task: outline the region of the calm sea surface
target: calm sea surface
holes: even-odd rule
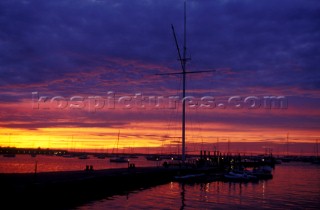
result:
[[[290,162],[277,165],[273,172],[273,179],[256,183],[243,183],[215,182],[196,184],[184,184],[173,182],[146,189],[130,192],[125,195],[117,195],[100,200],[91,202],[77,208],[78,210],[131,209],[236,209],[320,209],[320,166],[308,163],[296,162]],[[34,158],[22,155],[19,155],[15,158],[8,158],[0,157],[0,173],[17,172],[34,172],[35,162],[37,162],[37,171],[83,170],[86,165],[94,165],[94,169],[100,169],[120,167],[126,167],[122,164],[110,163],[108,159],[102,159],[92,158],[84,160],[80,160],[76,158],[66,158],[51,156],[38,156]],[[132,161],[138,166],[157,166],[155,162],[146,160],[141,157]]]
[[[127,167],[127,163],[111,163],[108,158],[103,159],[99,159],[95,157],[89,156],[89,159],[78,159],[77,157],[67,158],[56,156],[39,155],[35,157],[31,157],[30,155],[18,155],[14,158],[11,158],[0,156],[0,173],[33,173],[37,168],[37,172],[58,171],[67,171],[84,170],[86,167],[86,165],[92,165],[96,169],[120,168]],[[159,166],[160,162],[152,161],[148,161],[143,157],[139,157],[130,160],[130,162],[134,163],[138,166],[142,167],[147,166]]]

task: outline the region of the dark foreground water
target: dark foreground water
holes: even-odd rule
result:
[[[320,166],[307,163],[293,162],[291,163],[285,163],[277,166],[273,172],[274,177],[272,180],[262,181],[258,183],[241,183],[215,182],[196,184],[184,184],[173,182],[167,184],[129,193],[125,195],[121,195],[110,197],[81,206],[76,209],[81,210],[86,210],[90,209],[94,210],[113,209],[209,209],[320,209]]]
[[[280,164],[276,166],[273,172],[273,179],[256,183],[243,183],[215,182],[196,184],[182,184],[174,182],[150,188],[127,193],[124,195],[117,195],[100,200],[90,202],[77,207],[78,210],[94,210],[117,209],[179,209],[320,209],[320,165],[315,165],[308,163],[294,162]],[[83,161],[76,158],[65,158],[53,156],[38,156],[34,158],[24,155],[18,155],[14,158],[8,158],[0,157],[0,173],[15,173],[34,172],[36,164],[38,172],[49,171],[82,170],[88,165],[93,165],[95,169],[100,169],[126,167],[126,164],[110,163],[109,159],[99,159],[92,157]],[[147,161],[142,156],[137,159],[131,160],[138,166],[158,166],[159,162]]]

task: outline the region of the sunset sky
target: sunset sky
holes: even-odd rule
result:
[[[110,151],[115,148],[120,134],[118,147],[137,151],[157,149],[175,153],[179,152],[181,138],[181,96],[182,82],[181,75],[157,75],[181,71],[171,27],[173,23],[181,49],[183,42],[183,0],[1,0],[0,5],[0,146],[21,147],[59,148],[87,150]],[[191,58],[186,70],[195,71],[217,70],[209,73],[187,75],[187,94],[193,101],[187,100],[187,152],[191,153],[202,149],[227,151],[227,144],[230,150],[236,152],[264,152],[265,148],[271,148],[276,153],[286,153],[288,136],[290,153],[315,153],[315,141],[320,137],[320,0],[187,0],[187,56]]]

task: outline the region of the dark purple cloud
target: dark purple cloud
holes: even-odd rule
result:
[[[161,0],[143,0],[139,1],[125,0],[54,0],[43,1],[39,0],[5,0],[0,2],[0,102],[18,102],[24,100],[31,100],[31,91],[37,91],[41,94],[50,96],[61,95],[67,97],[74,95],[102,95],[109,91],[125,94],[133,94],[137,92],[168,95],[178,93],[182,82],[177,76],[160,77],[153,74],[180,71],[170,24],[174,24],[180,45],[182,43],[183,1]],[[295,102],[294,106],[301,107],[307,100],[309,104],[318,104],[320,83],[320,38],[320,3],[316,0],[247,0],[243,1],[229,0],[204,1],[189,0],[187,7],[188,54],[192,57],[187,69],[194,70],[218,69],[217,73],[202,75],[188,75],[187,85],[189,93],[197,95],[229,96],[236,95],[264,95],[277,94],[299,98],[302,102]],[[213,119],[210,115],[200,117],[205,121],[254,125],[258,124],[261,115],[249,119],[242,116],[231,116],[222,114]],[[288,126],[289,122],[298,121],[298,117],[293,116],[277,120],[277,124]],[[307,115],[303,120],[309,126],[318,123],[318,115],[311,117]],[[130,114],[127,120],[150,120],[146,115]],[[272,123],[272,118],[267,117],[266,121],[260,120],[261,127]],[[73,126],[86,127],[88,124],[68,123],[61,126]],[[96,126],[110,126],[97,119]],[[159,113],[155,113],[152,118],[160,120]],[[21,121],[28,118],[21,114]],[[46,126],[57,126],[47,122]]]
[[[97,67],[104,67],[109,65],[103,57],[117,57],[126,60],[138,60],[143,62],[158,63],[172,68],[179,68],[174,62],[176,55],[170,27],[171,22],[175,25],[178,37],[182,43],[182,1],[92,1],[88,0],[74,1],[1,1],[1,64],[2,84],[41,83],[64,77],[71,73],[91,71]],[[242,82],[242,74],[250,74],[260,77],[260,81],[252,81],[248,83],[271,85],[298,84],[304,87],[306,82],[311,82],[312,89],[318,87],[319,81],[315,81],[314,73],[318,76],[319,54],[318,24],[320,20],[319,13],[320,7],[318,1],[291,1],[287,0],[277,1],[224,1],[189,1],[188,6],[188,34],[189,52],[193,58],[191,68],[221,68],[230,67],[239,73],[235,79]],[[299,76],[303,76],[300,82],[289,78],[295,69],[302,69],[302,73],[294,72]],[[135,73],[133,68],[128,67],[123,69],[116,69],[121,74]],[[249,85],[236,82],[238,86]],[[144,69],[140,74],[149,74]],[[268,78],[273,77],[275,81]]]

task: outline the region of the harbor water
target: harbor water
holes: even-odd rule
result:
[[[145,189],[141,189],[134,191],[130,191],[85,203],[73,208],[79,210],[126,209],[320,209],[320,166],[315,164],[300,162],[289,162],[276,165],[272,172],[273,174],[273,179],[265,180],[259,180],[258,182],[246,183],[219,181],[215,181],[200,183],[187,183],[171,182]],[[29,173],[49,171],[84,170],[86,165],[93,165],[95,170],[102,169],[127,167],[125,163],[110,163],[109,158],[101,159],[93,157],[83,160],[76,158],[66,158],[54,156],[48,156],[40,155],[36,157],[31,157],[27,155],[18,155],[13,158],[0,157],[0,173]],[[129,161],[135,163],[137,167],[142,166],[156,166],[161,167],[160,162],[154,161],[148,161],[143,157],[139,157]]]
[[[86,159],[80,159],[76,157],[49,156],[47,155],[37,155],[36,157],[32,157],[29,155],[17,155],[13,158],[9,158],[0,156],[0,173],[34,173],[36,167],[37,172],[45,172],[68,171],[73,171],[84,170],[87,165],[92,165],[95,170],[103,169],[118,168],[123,168],[127,167],[128,163],[112,163],[109,158],[100,159],[96,157],[90,156]],[[160,166],[161,163],[158,161],[147,161],[144,157],[140,156],[136,158],[129,159],[129,163],[133,163],[140,167],[153,167]]]
[[[218,181],[206,183],[185,184],[176,182],[172,182],[163,185],[128,193],[124,195],[119,195],[99,200],[77,208],[79,210],[86,210],[90,209],[94,210],[113,209],[208,209],[320,209],[320,166],[308,163],[294,162],[289,163],[284,163],[276,166],[273,172],[273,179],[269,180],[261,180],[257,183],[247,183],[225,182]]]

